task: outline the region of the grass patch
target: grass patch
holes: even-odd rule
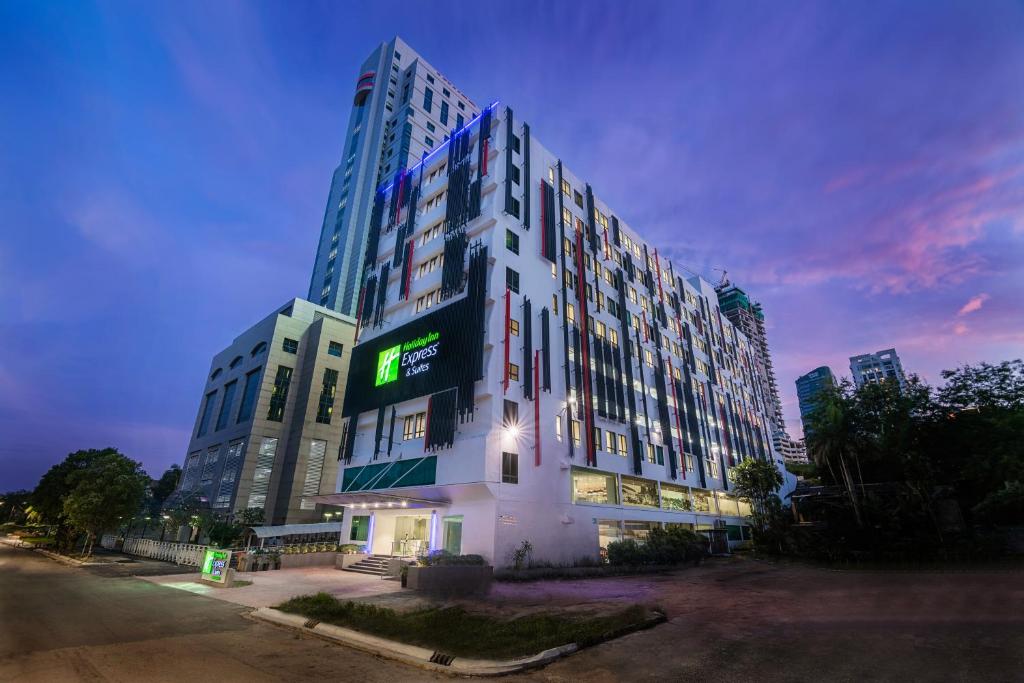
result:
[[[250,581],[240,580],[235,580],[230,587],[235,588],[243,587],[251,585],[254,582]]]
[[[19,540],[24,543],[39,546],[53,545],[55,541],[54,537],[38,536],[31,536],[29,537],[23,537]]]
[[[551,614],[528,615],[509,620],[469,613],[460,607],[432,608],[403,613],[369,604],[340,601],[325,592],[314,595],[298,596],[276,607],[280,610],[381,637],[436,650],[455,656],[503,659],[532,655],[547,649],[575,642],[582,647],[600,642],[645,623],[649,613],[643,606],[634,605],[612,615],[593,617],[574,617]]]

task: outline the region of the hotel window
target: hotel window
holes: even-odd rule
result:
[[[557,294],[552,294],[552,312],[555,317],[558,317],[559,313],[558,312],[558,299]]]
[[[203,410],[196,436],[201,437],[207,433],[212,415],[217,391],[215,390],[206,394]]]
[[[440,110],[440,122],[444,125],[448,125],[449,115],[449,106],[447,102],[442,102]]]
[[[425,136],[424,140],[425,146],[429,149],[433,147],[434,143],[433,139],[429,136]]]
[[[506,229],[505,242],[506,248],[514,254],[520,254],[519,240],[519,236],[511,230]]]
[[[572,469],[572,495],[574,503],[611,504],[618,504],[618,496],[615,475],[580,469]]]
[[[502,452],[502,466],[501,479],[502,483],[513,484],[518,484],[518,454],[509,452]]]
[[[317,423],[330,424],[334,405],[338,376],[338,371],[329,368],[324,370],[316,420]]]
[[[655,445],[648,443],[647,448],[648,453],[647,458],[648,462],[653,464],[664,465],[663,447],[659,445]]]
[[[282,366],[278,366],[273,389],[270,399],[270,404],[267,419],[272,421],[282,422],[285,408],[292,374],[292,368]]]
[[[624,476],[621,481],[622,489],[622,497],[624,505],[647,507],[658,507],[658,496],[657,485],[654,481]]]
[[[712,512],[712,499],[709,491],[698,489],[692,489],[693,501],[693,509],[697,512]]]
[[[519,293],[519,273],[511,268],[506,267],[506,285],[509,290],[517,294]]]
[[[456,130],[461,130],[464,125],[464,118],[462,114],[457,114],[456,117],[456,127],[455,125]],[[459,108],[461,109],[465,108],[461,102],[459,104]]]
[[[520,328],[519,321],[510,318],[509,324],[510,322],[510,334],[518,337]]]
[[[616,434],[611,431],[605,431],[605,450],[610,453],[616,454],[617,450],[617,443]]]
[[[556,438],[560,443],[563,439],[561,417],[556,416],[555,425],[555,430]]]
[[[521,144],[520,137],[513,135],[512,138],[512,148],[513,152],[520,153]]]
[[[247,373],[244,386],[242,400],[236,420],[236,424],[244,422],[248,420],[252,417],[252,413],[259,387],[259,382],[262,368],[259,368]]]
[[[513,183],[520,184],[520,169],[514,165],[512,168],[512,173],[511,178]]]
[[[509,427],[519,424],[518,402],[506,399],[503,402],[503,427]]]
[[[581,442],[580,423],[578,420],[570,420],[570,427],[571,437],[575,446],[579,446]]]
[[[652,367],[654,366],[653,353],[648,349],[644,349],[644,356],[645,362],[648,366]]]
[[[328,348],[328,355],[336,356],[340,358],[343,354],[343,346],[341,343],[330,341]]]
[[[282,342],[282,350],[288,353],[292,353],[293,354],[297,353],[298,341],[293,339],[288,338],[284,338]]]
[[[515,198],[511,198],[511,202],[509,208],[509,214],[517,218],[521,217],[520,216],[520,204],[519,200]]]
[[[575,310],[573,304],[567,304],[567,319],[570,323],[575,324]]]
[[[661,493],[662,507],[667,510],[678,511],[689,511],[693,509],[690,500],[688,488],[667,484],[661,484]]]
[[[509,363],[508,372],[509,377],[510,381],[519,381],[520,376],[519,373],[519,366],[513,363]]]
[[[625,435],[619,434],[618,433],[619,455],[625,457],[628,455],[627,450],[627,443]]]
[[[403,430],[403,440],[409,440],[423,437],[425,432],[425,425],[426,413],[423,412],[412,415],[408,415],[404,417]]]
[[[218,416],[217,422],[214,431],[218,431],[227,425],[234,394],[237,388],[237,381],[233,381],[225,385],[225,391]]]
[[[368,539],[370,516],[366,515],[353,516],[351,522],[350,541],[366,542]]]
[[[430,88],[426,88],[424,95],[423,107],[426,112],[430,113],[432,109],[432,102],[433,92]]]
[[[566,226],[571,227],[573,223],[572,222],[572,215],[567,207],[563,207],[562,214],[562,221]],[[569,251],[567,248],[567,252]]]
[[[571,196],[572,192],[571,186],[568,181],[563,178],[561,182],[561,192],[567,196]]]
[[[574,202],[578,207],[583,208],[583,196],[579,191],[574,191]]]

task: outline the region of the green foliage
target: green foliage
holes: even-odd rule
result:
[[[935,391],[912,376],[902,392],[894,381],[854,388],[848,382],[819,394],[815,410],[808,418],[807,447],[824,484],[837,486],[843,498],[827,495],[802,501],[798,510],[803,520],[815,523],[815,529],[794,529],[787,546],[794,552],[812,552],[815,542],[828,557],[866,556],[905,559],[958,556],[984,552],[992,545],[969,523],[1022,524],[1020,484],[1024,477],[1024,363],[1018,360],[993,365],[985,363],[942,372],[946,384]]]
[[[109,449],[91,460],[89,466],[71,471],[67,476],[66,481],[70,489],[63,501],[63,515],[69,526],[87,534],[90,548],[92,539],[106,529],[117,526],[120,520],[134,515],[142,502],[149,479],[138,462],[129,459],[115,450]]]
[[[265,514],[263,508],[252,507],[239,511],[235,516],[236,521],[244,527],[262,526],[265,522]]]
[[[609,564],[613,566],[674,565],[686,562],[699,562],[707,553],[708,542],[702,535],[682,527],[671,527],[667,529],[655,528],[649,532],[644,542],[628,539],[610,542],[607,549]]]
[[[527,540],[524,539],[520,545],[511,552],[511,559],[513,567],[517,570],[521,569],[529,563],[533,548],[532,544]]]
[[[443,550],[438,550],[431,553],[422,560],[428,566],[443,566],[466,565],[482,566],[487,563],[482,556],[474,554],[460,555],[455,555]]]
[[[0,495],[0,523],[7,523],[24,524],[28,519],[31,509],[31,492],[26,490],[13,491]]]
[[[400,612],[366,603],[342,602],[327,593],[320,593],[315,595],[296,597],[281,605],[276,609],[378,636],[428,648],[455,656],[493,658],[521,657],[573,642],[587,646],[644,624],[648,616],[647,609],[636,605],[607,616],[571,616],[543,613],[526,615],[513,619],[503,619],[489,615],[470,613],[460,607],[430,608],[406,612]]]
[[[181,467],[175,464],[166,470],[159,479],[152,481],[150,487],[150,496],[147,507],[150,516],[155,518],[160,514],[165,502],[176,489],[181,475]]]
[[[1003,488],[991,493],[972,509],[976,516],[982,521],[993,523],[1010,524],[1024,524],[1024,485],[1020,482],[1008,482]]]
[[[210,545],[222,548],[229,548],[238,545],[243,532],[243,527],[237,523],[223,519],[213,519],[206,527],[207,534]]]

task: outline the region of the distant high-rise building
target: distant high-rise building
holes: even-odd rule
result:
[[[835,378],[830,368],[826,366],[821,366],[797,378],[795,382],[797,391],[800,411],[805,437],[808,433],[807,418],[814,408],[817,394],[824,389],[836,386]]]
[[[413,165],[441,144],[452,130],[461,128],[479,113],[472,101],[398,37],[380,44],[363,63],[359,72],[341,160],[333,175],[307,298],[313,302],[347,315],[355,316],[362,279],[362,265],[375,190],[390,176]]]
[[[803,439],[793,439],[782,433],[778,433],[773,437],[773,442],[776,452],[781,455],[784,461],[788,463],[803,464],[808,464],[809,460],[806,449],[805,443]]]
[[[893,380],[897,381],[902,391],[906,385],[906,377],[899,357],[893,347],[873,353],[866,354],[850,357],[850,367],[855,385],[859,387],[869,383],[878,383],[884,380]]]
[[[756,361],[760,367],[759,377],[766,406],[766,411],[772,424],[773,433],[785,433],[785,425],[779,392],[768,344],[763,311],[760,303],[752,302],[743,290],[724,279],[716,288],[720,309],[730,322],[744,333],[750,341],[754,350]]]

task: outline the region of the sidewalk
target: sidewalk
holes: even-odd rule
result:
[[[310,567],[294,569],[236,573],[235,581],[251,581],[252,585],[228,588],[220,588],[201,581],[199,573],[137,577],[144,580],[171,588],[188,591],[232,603],[255,608],[275,606],[295,596],[326,592],[342,600],[382,597],[386,598],[401,591],[400,582],[393,580],[383,580],[376,576],[338,570],[332,567]]]

